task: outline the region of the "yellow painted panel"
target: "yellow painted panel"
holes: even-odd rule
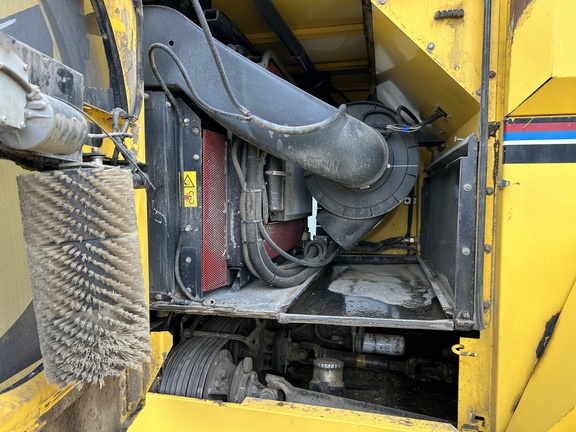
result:
[[[479,79],[471,78],[474,74],[470,72],[464,86],[452,76],[421,46],[421,41],[411,39],[404,22],[396,23],[380,9],[373,8],[375,52],[376,64],[376,79],[378,99],[384,103],[393,106],[403,104],[413,108],[418,116],[424,117],[432,115],[435,106],[440,105],[451,117],[445,121],[440,120],[432,124],[441,137],[446,138],[452,135],[477,114],[479,107],[475,94],[480,85]],[[422,2],[387,2],[413,7],[411,16],[404,16],[407,20],[414,16],[420,16],[420,11],[416,12],[416,5]],[[462,62],[458,64],[458,69],[475,68],[472,62]],[[470,51],[478,51],[477,47],[470,47]],[[428,24],[420,21],[420,25]]]
[[[508,423],[529,379],[537,360],[536,350],[545,330],[546,323],[561,310],[576,278],[576,267],[574,263],[574,251],[576,247],[576,225],[572,223],[576,216],[576,202],[571,191],[576,189],[576,170],[574,164],[504,164],[500,174],[511,184],[500,192],[501,204],[498,217],[498,250],[496,291],[497,303],[497,337],[495,341],[496,369],[496,385],[494,390],[497,430],[504,430]]]
[[[511,113],[514,116],[542,116],[546,115],[551,116],[572,115],[576,114],[576,74],[571,77],[554,77],[549,80],[535,93]]]
[[[458,422],[459,429],[465,424],[474,425],[483,421],[476,421],[477,417],[484,418],[482,430],[490,431],[492,425],[491,394],[493,370],[492,360],[493,340],[493,332],[491,328],[480,332],[480,339],[461,338],[460,342],[464,347],[462,351],[476,354],[472,356],[460,356],[459,361],[458,400],[459,409]]]
[[[552,33],[551,29],[553,18],[550,2],[552,0],[533,0],[524,11],[515,28],[511,41],[507,90],[506,113],[510,113],[550,78],[552,71]]]
[[[425,431],[429,432],[456,431],[451,425],[403,418],[287,403],[283,402],[248,399],[242,404],[225,403],[149,393],[146,399],[146,405],[128,430],[132,432],[141,432],[166,430],[175,431],[189,431],[192,423],[195,430],[202,430],[268,432],[271,430],[280,431],[346,432],[359,431],[367,432],[372,431],[408,432]]]
[[[137,30],[135,12],[131,1],[125,0],[104,0],[107,9],[117,46],[118,53],[122,66],[123,74],[129,100],[130,111],[132,110],[135,97],[137,65]],[[133,150],[137,153],[137,144],[136,142]]]
[[[388,1],[384,2],[373,0],[374,6],[401,30],[412,41],[451,77],[463,87],[468,94],[475,95],[480,86],[481,66],[482,17],[483,11],[482,2],[464,2],[460,0],[446,0],[440,4],[426,0],[398,1]],[[464,9],[465,14],[463,18],[434,20],[434,16],[437,10]],[[429,86],[443,85],[442,81],[430,80],[426,82]],[[379,30],[376,24],[374,30]],[[418,63],[412,66],[419,67]]]
[[[319,28],[362,23],[362,5],[361,1],[339,0],[274,0],[274,4],[288,25],[294,30],[312,28]],[[247,35],[269,32],[270,28],[260,16],[250,0],[212,0],[213,8],[221,9]]]
[[[37,5],[39,0],[3,0],[0,5],[0,19],[17,13]]]
[[[74,396],[74,392],[70,392],[73,387],[67,387],[63,390],[59,390],[57,385],[51,385],[46,382],[44,371],[37,375],[25,383],[10,391],[0,395],[0,432],[27,431],[35,430],[39,427],[38,422],[43,415],[59,401],[63,399],[69,392]]]
[[[570,411],[570,412],[551,428],[549,432],[572,432],[576,430],[576,407]]]
[[[553,73],[553,77],[576,77],[576,63],[573,56],[574,46],[574,24],[576,16],[576,3],[572,0],[547,0],[552,2],[549,5],[553,14],[553,22],[550,31],[552,33]],[[544,31],[541,28],[540,32]]]
[[[550,429],[566,415],[576,407],[576,369],[573,364],[576,357],[576,344],[574,344],[574,331],[576,327],[576,284],[574,284],[569,297],[562,310],[553,333],[543,354],[526,388],[518,406],[515,411],[507,431],[512,432],[521,432],[531,430],[546,431]]]
[[[576,113],[576,63],[573,58],[573,28],[576,15],[576,2],[569,0],[533,0],[523,13],[511,37],[510,58],[506,112],[516,116],[549,115],[568,115]]]
[[[16,176],[27,172],[13,162],[6,160],[0,160],[0,201],[2,205],[0,209],[0,255],[0,336],[4,334],[14,323],[32,300],[30,286],[26,251],[25,247],[19,202],[16,183]]]

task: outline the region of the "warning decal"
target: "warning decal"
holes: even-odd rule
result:
[[[196,171],[184,171],[183,194],[184,192],[184,207],[197,207],[198,203],[197,194]]]

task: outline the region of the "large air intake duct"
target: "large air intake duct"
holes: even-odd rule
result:
[[[145,84],[156,87],[159,83],[166,88],[179,88],[209,115],[228,130],[262,150],[281,159],[295,164],[308,171],[307,182],[313,195],[338,220],[364,220],[361,224],[354,223],[347,229],[355,234],[342,237],[339,224],[324,226],[325,231],[344,247],[349,247],[362,238],[391,207],[379,204],[388,199],[384,180],[389,164],[389,149],[382,134],[362,121],[346,113],[344,106],[338,110],[276,76],[219,42],[212,42],[203,30],[178,12],[168,8],[153,6],[145,8],[144,44],[148,47],[150,64],[146,67]],[[360,191],[367,200],[357,200],[355,194]],[[337,197],[327,195],[326,190],[331,194],[334,189]]]

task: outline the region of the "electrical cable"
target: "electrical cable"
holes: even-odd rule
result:
[[[398,117],[402,118],[402,112],[406,113],[409,117],[413,120],[414,124],[418,124],[420,121],[413,112],[403,105],[399,105],[396,110],[396,113]]]
[[[39,87],[34,85],[30,83],[25,79],[19,75],[11,68],[7,65],[0,61],[0,71],[2,72],[10,78],[24,90],[27,94],[26,96],[28,100],[39,99],[41,95]]]
[[[252,123],[266,130],[282,134],[295,135],[307,134],[323,130],[329,127],[346,114],[346,105],[341,105],[336,112],[329,117],[319,122],[305,125],[291,126],[282,125],[268,121],[260,117],[253,114],[243,114],[233,113],[216,108],[209,105],[199,96],[193,86],[189,75],[179,57],[168,46],[158,43],[153,43],[149,49],[149,58],[151,69],[155,77],[165,92],[167,88],[165,82],[161,76],[157,67],[154,54],[157,49],[165,52],[172,60],[178,69],[188,88],[191,97],[200,108],[209,114]]]
[[[73,108],[83,115],[100,129],[105,134],[107,138],[111,139],[113,143],[124,157],[129,164],[134,168],[148,186],[154,190],[156,190],[154,186],[151,182],[147,174],[143,172],[141,168],[138,166],[138,162],[135,157],[125,145],[114,137],[100,124],[91,116],[79,108],[67,101],[59,98],[54,97],[58,100],[65,103]]]
[[[250,116],[250,111],[238,101],[233,93],[228,79],[214,39],[209,28],[205,15],[199,2],[199,0],[192,0],[193,6],[201,26],[207,43],[217,69],[219,77],[228,98],[232,104],[239,112],[245,116]]]
[[[177,284],[181,291],[190,301],[202,303],[204,301],[199,298],[192,295],[185,286],[181,277],[180,265],[180,261],[182,246],[182,237],[183,236],[179,235],[178,242],[176,250],[174,268],[174,273]]]

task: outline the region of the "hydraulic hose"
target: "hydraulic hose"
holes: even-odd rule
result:
[[[299,266],[288,268],[283,268],[275,264],[266,253],[259,228],[262,223],[262,200],[263,186],[262,169],[263,160],[258,154],[259,150],[250,146],[248,153],[245,177],[246,181],[241,204],[241,210],[243,241],[245,248],[245,256],[246,260],[254,270],[259,278],[273,286],[281,288],[299,285],[319,270],[318,267]],[[326,256],[317,257],[322,265],[326,265],[335,257],[337,247],[333,242],[326,250]],[[313,261],[299,260],[303,263],[310,264],[317,264]]]

